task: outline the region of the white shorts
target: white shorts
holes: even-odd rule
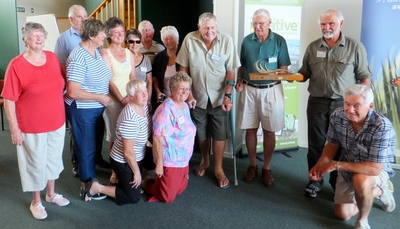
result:
[[[115,135],[117,120],[123,108],[120,104],[121,103],[113,101],[112,103],[107,106],[106,107],[103,113],[103,116],[106,128],[106,133],[107,131],[106,137],[106,141],[110,142],[114,142],[115,140]]]
[[[65,138],[65,124],[55,131],[36,134],[32,134],[22,133],[23,142],[22,145],[16,147],[17,151],[18,163],[22,186],[22,190],[25,192],[40,191],[46,187],[48,180],[55,180],[59,178],[59,175],[64,168],[62,156]]]
[[[274,132],[284,129],[284,101],[283,88],[282,84],[277,84],[270,88],[262,89],[253,87],[248,85],[244,85],[244,88],[240,95],[238,106],[237,127],[241,129],[255,129],[259,128],[260,121],[263,129],[267,131]]]
[[[353,182],[346,182],[343,177],[341,173],[342,172],[338,172],[338,177],[337,177],[335,193],[334,200],[335,204],[347,204],[352,203],[356,204]],[[373,187],[378,187],[385,183],[389,180],[389,176],[387,172],[383,170],[381,170],[378,176],[375,176],[375,186]]]

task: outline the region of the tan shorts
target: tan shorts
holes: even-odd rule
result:
[[[334,200],[335,204],[346,204],[353,203],[355,204],[356,202],[353,183],[351,182],[346,182],[343,177],[341,173],[342,172],[338,172],[338,177],[337,177],[335,193]],[[374,187],[376,187],[380,186],[385,183],[389,180],[389,176],[387,172],[383,170],[381,170],[378,176],[374,176],[376,181]]]
[[[244,85],[244,88],[240,95],[238,106],[237,127],[241,129],[255,129],[259,128],[260,121],[263,129],[271,132],[275,132],[284,129],[284,101],[283,88],[282,84],[278,84],[270,88],[261,89],[252,87],[253,86]]]
[[[65,124],[55,131],[36,134],[32,134],[22,133],[23,142],[21,146],[17,146],[17,153],[20,176],[21,177],[22,189],[24,192],[41,191],[46,187],[48,180],[54,180],[58,179],[59,175],[64,168],[62,156],[65,138]]]

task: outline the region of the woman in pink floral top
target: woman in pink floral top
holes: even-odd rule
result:
[[[190,117],[189,105],[185,102],[190,93],[192,80],[190,76],[183,72],[177,72],[170,80],[171,96],[168,98],[158,107],[153,116],[153,153],[155,165],[155,179],[146,181],[144,185],[145,189],[150,195],[146,201],[151,202],[160,201],[170,203],[174,201],[175,197],[186,189],[188,182],[188,164],[193,152],[194,139],[196,132],[196,128]]]

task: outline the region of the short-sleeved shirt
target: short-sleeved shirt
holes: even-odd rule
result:
[[[164,166],[169,167],[175,167],[182,168],[188,166],[189,161],[193,153],[194,138],[196,133],[196,128],[190,116],[189,106],[185,102],[183,111],[177,107],[171,98],[167,98],[156,110],[153,116],[153,133],[154,135],[163,137],[162,146],[163,151],[162,153]]]
[[[136,66],[135,65],[136,77],[140,79],[141,79],[146,82],[147,77],[145,76],[149,73],[152,72],[152,65],[150,60],[148,56],[144,55],[140,63]]]
[[[126,163],[124,156],[123,149],[123,139],[128,140],[135,140],[134,150],[136,157],[136,161],[142,161],[144,157],[146,150],[146,143],[149,137],[151,129],[151,119],[148,110],[147,106],[145,106],[145,117],[141,116],[134,111],[129,104],[125,106],[118,118],[117,122],[116,131],[116,138],[110,153],[110,157],[116,161],[122,163]]]
[[[54,52],[57,56],[60,63],[64,65],[66,64],[68,56],[76,46],[78,46],[81,41],[81,39],[79,34],[72,26],[71,28],[62,33],[57,39],[55,48]]]
[[[130,75],[132,71],[131,60],[131,52],[127,49],[125,49],[125,52],[126,56],[124,62],[119,62],[113,55],[108,49],[106,50],[110,58],[111,66],[112,78],[112,82],[114,83],[121,95],[121,96],[125,97],[127,94],[126,90],[126,86],[130,79]],[[115,98],[113,98],[110,93],[110,97],[116,102]]]
[[[192,91],[194,97],[197,101],[196,107],[197,106],[205,110],[209,99],[210,100],[213,108],[221,105],[223,100],[224,94],[226,72],[233,70],[239,67],[240,63],[238,55],[232,39],[229,35],[218,32],[215,40],[213,41],[212,48],[208,50],[203,40],[199,31],[195,31],[190,33],[185,37],[180,50],[176,59],[177,63],[184,67],[189,68],[193,82]]]
[[[366,51],[362,43],[351,38],[345,36],[341,33],[338,43],[330,50],[323,38],[318,39],[309,44],[304,55],[302,67],[297,71],[310,80],[309,83],[308,90],[313,97],[321,97],[333,99],[342,98],[342,94],[345,88],[356,83],[359,80],[370,78],[372,74],[368,66]]]
[[[164,50],[165,48],[164,46],[159,43],[155,41],[152,41],[152,46],[148,49],[141,43],[139,48],[139,52],[149,57],[151,64],[153,63],[155,55],[160,52]]]
[[[65,83],[61,73],[59,62],[55,54],[48,51],[44,51],[46,58],[46,62],[40,66],[33,65],[24,58],[22,54],[12,59],[7,68],[5,75],[5,82],[2,94],[3,97],[12,101],[15,101],[18,126],[23,133],[34,133],[32,134],[54,131],[60,128],[65,122],[65,111],[63,99],[63,91]]]
[[[254,84],[267,84],[275,82],[266,80],[262,81],[259,80],[255,81],[250,80],[249,73],[258,73],[253,65],[258,61],[264,67],[268,68],[269,70],[273,70],[277,69],[282,66],[288,66],[291,64],[287,46],[285,39],[281,36],[273,32],[269,28],[269,34],[266,40],[261,45],[261,43],[254,33],[248,35],[243,39],[241,47],[240,60],[241,64],[243,68],[243,74],[242,78]]]
[[[383,169],[385,171],[392,177],[395,173],[389,163],[395,163],[395,142],[396,136],[391,122],[381,114],[373,110],[369,111],[366,119],[362,127],[356,135],[353,129],[351,123],[347,118],[342,107],[335,110],[330,117],[329,127],[326,138],[328,142],[335,143],[339,143],[341,147],[341,152],[340,161],[349,162],[369,162],[382,163],[384,164]],[[343,177],[347,177],[345,173]]]
[[[81,84],[81,89],[91,93],[108,95],[109,91],[109,84],[111,77],[111,70],[110,70],[101,56],[99,51],[95,48],[95,58],[86,50],[79,44],[71,53],[67,60],[67,82],[73,82]],[[76,103],[78,109],[85,108],[99,108],[104,107],[100,102],[96,101],[81,101],[77,100]],[[64,100],[69,106],[74,100],[65,93]]]

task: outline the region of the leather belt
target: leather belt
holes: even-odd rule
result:
[[[242,80],[243,84],[245,84],[252,87],[257,88],[263,89],[268,88],[270,88],[281,83],[280,81],[276,83],[266,84],[253,84],[243,79]]]

